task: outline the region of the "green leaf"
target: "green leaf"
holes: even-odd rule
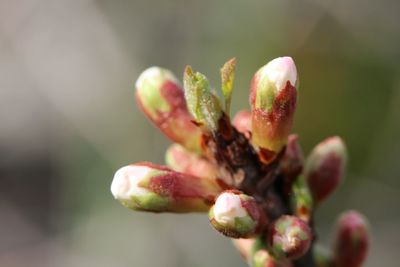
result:
[[[224,64],[220,71],[221,72],[222,90],[225,102],[225,113],[229,115],[230,111],[231,97],[232,96],[233,84],[235,76],[236,59],[232,58]]]
[[[218,97],[212,92],[211,92],[208,80],[205,75],[198,72],[194,73],[190,66],[187,66],[185,70],[184,77],[184,82],[185,96],[188,108],[189,111],[196,121],[201,124],[206,125],[211,131],[216,131],[218,127],[218,122],[222,115],[222,113]]]
[[[204,81],[200,81],[194,73],[191,67],[187,65],[184,72],[184,89],[185,97],[187,105],[189,111],[196,121],[200,123],[204,122],[204,117],[201,111],[201,107],[200,102],[202,92],[204,85]]]

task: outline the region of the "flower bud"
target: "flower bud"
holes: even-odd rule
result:
[[[304,221],[297,217],[288,215],[284,215],[274,222],[271,229],[269,239],[272,250],[275,255],[281,258],[297,259],[304,255],[309,249],[312,239],[312,235],[311,231],[309,227]]]
[[[309,223],[311,219],[313,206],[313,202],[311,194],[307,185],[304,180],[304,176],[299,176],[293,185],[292,192],[293,192],[292,197],[292,204],[295,215],[305,222]]]
[[[335,136],[328,138],[316,146],[311,153],[306,162],[304,171],[306,180],[315,202],[318,203],[327,198],[337,187],[343,178],[344,174],[347,157],[346,146],[340,137]]]
[[[280,167],[281,171],[285,176],[296,177],[300,174],[303,168],[304,160],[304,158],[302,150],[297,140],[298,136],[294,134],[290,134],[288,138],[288,142],[285,151],[285,153],[280,163]]]
[[[254,76],[251,83],[250,102],[252,109],[252,140],[253,144],[272,153],[278,153],[285,145],[289,134],[291,130],[296,104],[297,94],[296,86],[298,82],[296,67],[291,57],[281,57],[273,60],[258,70]]]
[[[286,259],[278,259],[274,257],[265,249],[261,249],[256,252],[255,253],[253,257],[253,264],[250,266],[257,267],[290,267],[293,265]]]
[[[200,148],[202,132],[200,128],[193,124],[192,119],[187,109],[183,91],[180,87],[178,82],[174,75],[168,70],[157,67],[151,67],[141,74],[136,82],[136,99],[141,109],[148,118],[168,137],[173,141],[178,143],[190,150],[199,152]]]
[[[214,228],[226,236],[234,238],[245,238],[250,237],[263,230],[266,225],[266,217],[262,209],[259,207],[254,198],[237,191],[225,191],[217,197],[214,205],[210,210],[209,215],[209,219]]]
[[[208,129],[212,131],[217,131],[218,127],[219,121],[223,114],[219,100],[215,94],[211,90],[207,78],[202,74],[198,72],[194,73],[191,67],[187,66],[184,73],[184,86],[185,96],[189,112],[194,117],[195,121],[201,125],[203,125]]]
[[[178,144],[172,144],[168,149],[166,153],[166,162],[169,167],[176,171],[199,177],[202,177],[212,179],[216,179],[218,171],[214,165],[205,158],[191,152],[187,150],[183,147]]]
[[[111,185],[111,191],[115,198],[125,206],[132,209],[139,210],[158,212],[168,211],[173,212],[192,212],[207,211],[214,202],[215,197],[222,191],[216,181],[209,179],[204,179],[170,170],[168,167],[155,165],[150,163],[136,163],[121,168],[116,172]]]
[[[250,112],[246,110],[242,110],[237,113],[236,114],[233,120],[233,124],[236,129],[241,133],[243,134],[248,138],[250,138],[251,134],[252,121],[251,120],[251,112]]]
[[[355,211],[349,211],[342,214],[339,219],[337,225],[336,240],[334,246],[334,261],[336,266],[345,267],[360,267],[366,258],[369,246],[369,234],[366,217]]]

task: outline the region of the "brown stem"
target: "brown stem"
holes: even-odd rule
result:
[[[253,147],[245,136],[232,127],[227,116],[225,115],[220,119],[218,132],[215,132],[204,138],[206,148],[211,159],[219,166],[221,175],[228,179],[232,185],[241,190],[245,193],[254,197],[264,209],[271,221],[272,221],[284,214],[293,214],[290,204],[290,192],[291,184],[294,179],[280,170],[280,162],[284,154],[285,149],[276,155],[273,160],[268,163],[262,162]],[[309,250],[302,258],[293,261],[294,267],[316,267],[312,252],[312,246]]]

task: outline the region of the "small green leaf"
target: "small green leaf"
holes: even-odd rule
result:
[[[225,113],[229,115],[230,111],[231,97],[232,96],[233,84],[235,76],[236,59],[232,58],[224,64],[220,71],[221,72],[222,90],[225,102]]]
[[[189,111],[194,118],[198,123],[206,125],[211,131],[216,131],[218,127],[218,122],[222,115],[222,112],[218,98],[210,89],[209,83],[205,75],[198,72],[194,73],[190,66],[187,66],[185,70],[184,77],[184,82],[185,96],[188,108]]]

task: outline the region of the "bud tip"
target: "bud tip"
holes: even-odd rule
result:
[[[286,56],[284,57],[279,57],[271,61],[261,69],[261,73],[260,73],[262,77],[268,77],[268,80],[275,85],[276,89],[279,91],[285,88],[287,81],[289,81],[292,86],[295,86],[297,81],[297,70],[294,62],[291,57]]]

